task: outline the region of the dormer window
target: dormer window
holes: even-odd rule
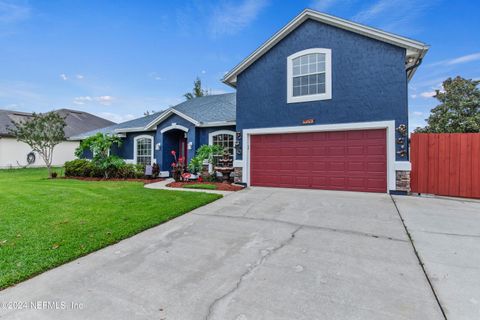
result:
[[[315,48],[298,52],[292,55],[287,58],[287,102],[289,103],[313,101],[331,99],[331,49]]]

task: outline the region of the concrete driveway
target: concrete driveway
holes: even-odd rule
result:
[[[0,319],[231,319],[239,320],[260,319],[423,319],[443,319],[441,311],[417,258],[390,196],[382,194],[263,188],[252,188],[226,197],[216,202],[107,248],[45,273],[0,293],[0,303],[23,302],[22,310],[9,310],[0,306]]]
[[[480,319],[480,201],[442,198],[408,197],[394,197],[396,202],[414,243],[419,255],[448,320]]]

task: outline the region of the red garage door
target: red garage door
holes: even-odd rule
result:
[[[364,130],[325,132],[251,135],[250,158],[250,177],[252,186],[284,187],[377,192],[387,192],[387,187],[386,131],[386,129]]]

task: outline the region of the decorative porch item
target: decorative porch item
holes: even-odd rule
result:
[[[395,129],[398,131],[401,136],[401,137],[397,139],[397,144],[398,144],[400,148],[401,149],[397,151],[397,154],[401,157],[405,157],[407,156],[407,152],[405,149],[405,138],[407,134],[407,126],[404,124],[400,124],[398,128]]]
[[[230,175],[234,170],[233,165],[233,161],[231,155],[227,152],[229,151],[225,150],[222,158],[218,160],[219,166],[217,166],[213,169],[217,172],[220,172],[222,175],[222,179],[224,183],[228,183],[230,179]]]

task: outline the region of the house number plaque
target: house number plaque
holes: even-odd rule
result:
[[[310,119],[306,119],[302,121],[303,126],[304,125],[313,124],[315,123],[315,119],[311,118]]]

